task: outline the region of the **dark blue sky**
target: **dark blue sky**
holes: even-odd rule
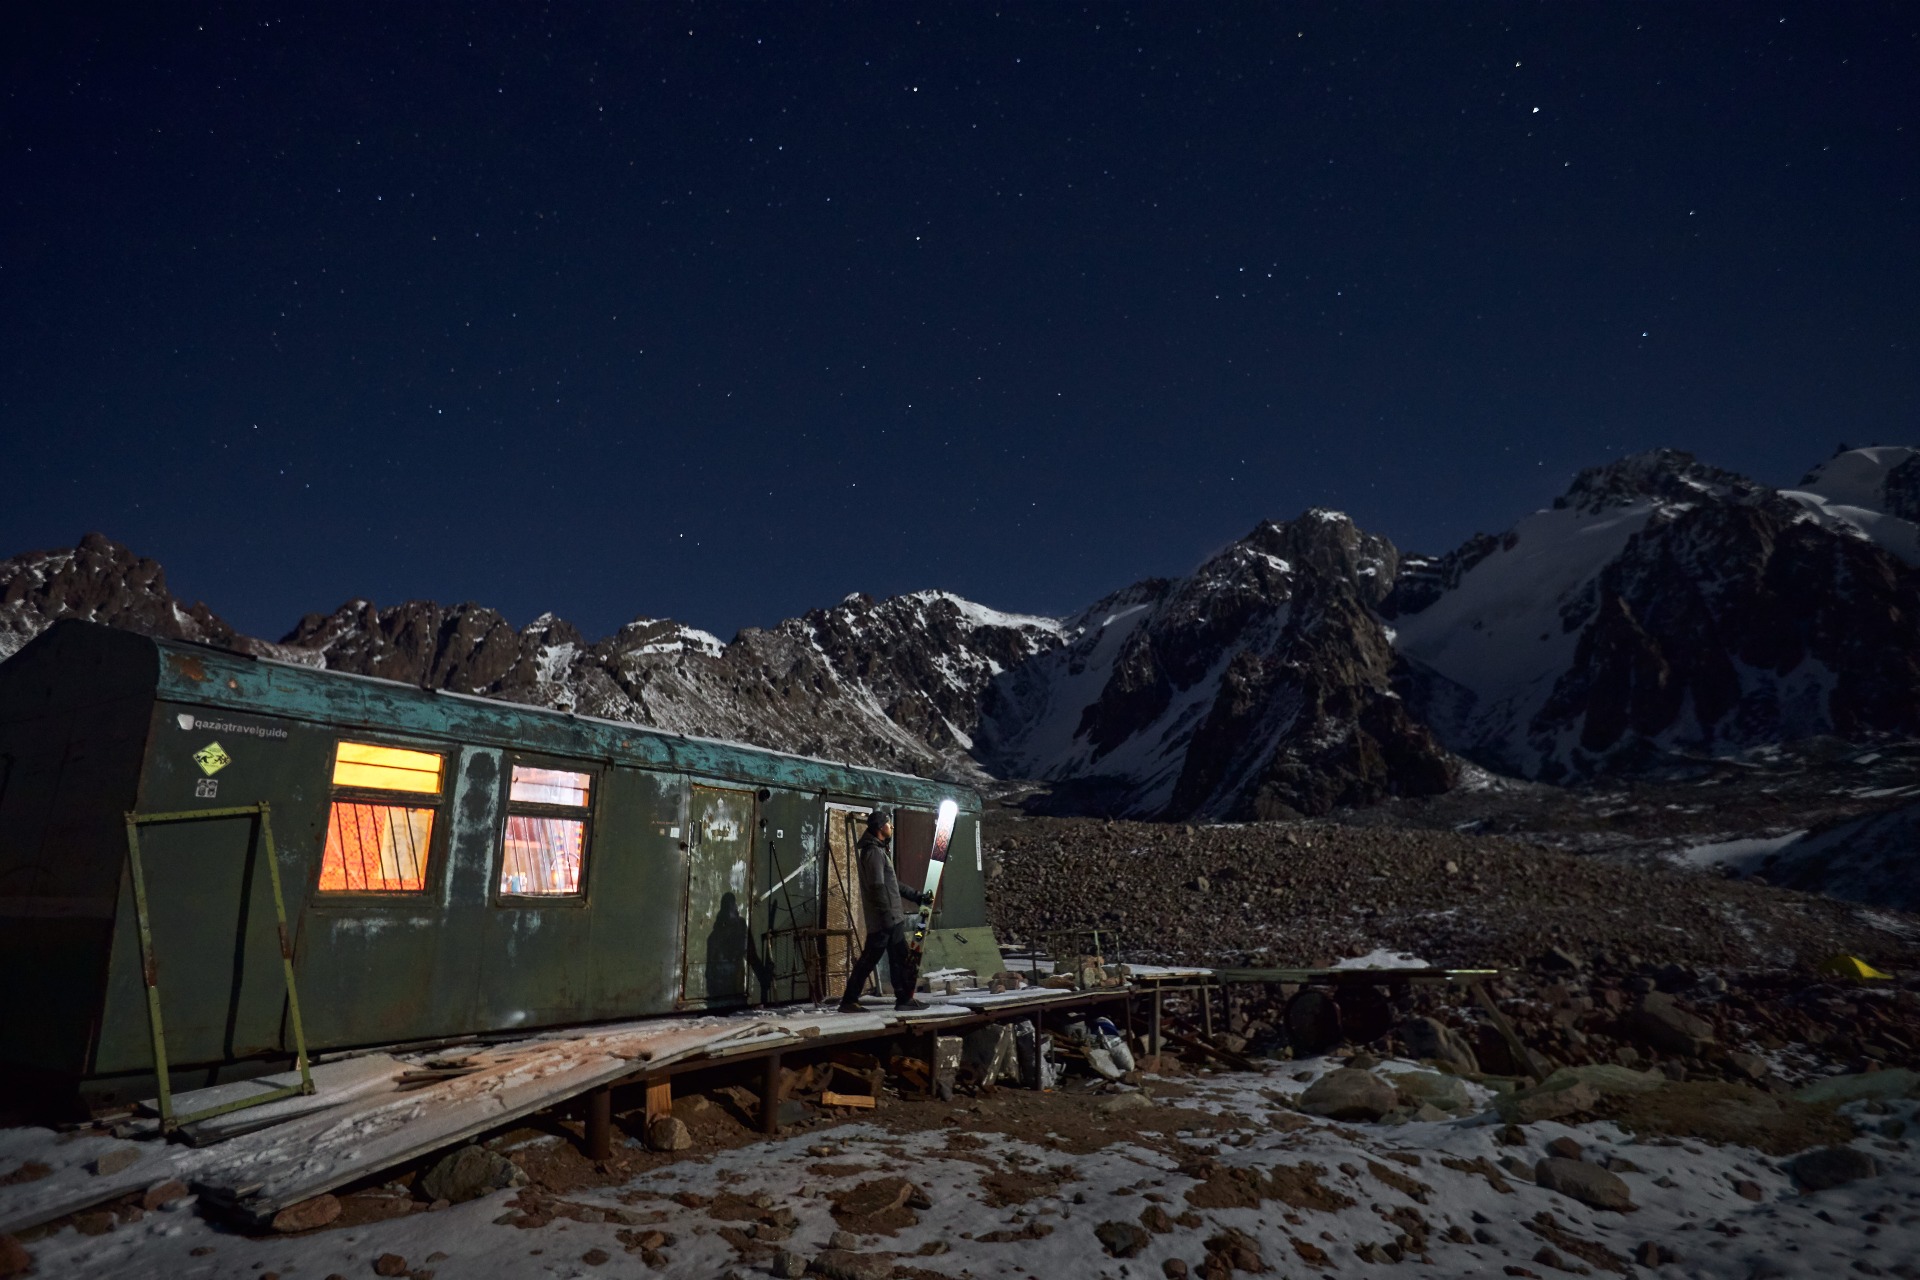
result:
[[[938,585],[1000,607],[1062,613],[1145,574],[1181,572],[1259,520],[1329,504],[1408,547],[1436,551],[1548,502],[1578,467],[1658,444],[1784,483],[1846,441],[1914,440],[1920,395],[1920,11],[1909,5],[982,5],[512,5],[9,6],[0,23],[0,470],[0,556],[105,532],[164,562],[176,590],[267,636],[347,598],[480,600],[521,623],[550,608],[597,635],[636,615],[672,616],[726,635],[864,590],[880,595]]]

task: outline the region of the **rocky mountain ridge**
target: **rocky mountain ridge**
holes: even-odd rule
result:
[[[549,614],[519,629],[481,605],[351,603],[307,616],[277,643],[241,635],[204,605],[176,601],[158,565],[96,534],[71,549],[0,561],[0,657],[58,617],[75,617],[320,666],[909,771],[965,778],[1036,779],[1049,785],[1054,809],[1120,816],[1241,820],[1305,815],[1446,791],[1462,777],[1463,758],[1504,773],[1561,783],[1820,734],[1856,741],[1920,736],[1920,530],[1907,515],[1920,492],[1920,450],[1878,447],[1840,452],[1791,490],[1778,490],[1667,450],[1584,470],[1552,507],[1438,557],[1410,556],[1331,510],[1263,523],[1182,578],[1142,580],[1065,619],[1006,614],[936,590],[878,601],[863,594],[727,641],[669,620],[640,618],[597,641]]]

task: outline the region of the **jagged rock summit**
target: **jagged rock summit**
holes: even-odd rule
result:
[[[1068,807],[1126,816],[1246,818],[1325,813],[1336,806],[1369,804],[1394,794],[1431,794],[1453,785],[1455,765],[1390,688],[1394,652],[1375,610],[1392,586],[1399,554],[1386,539],[1364,533],[1341,513],[1313,509],[1290,523],[1265,522],[1182,579],[1144,581],[1097,603],[1065,624],[1065,645],[997,678],[987,689],[978,754],[992,772],[1054,781]]]
[[[12,654],[56,619],[68,617],[94,621],[150,635],[233,647],[239,638],[236,631],[199,602],[184,608],[167,587],[165,571],[157,562],[138,555],[101,534],[89,533],[72,549],[30,552],[0,563],[0,660]]]

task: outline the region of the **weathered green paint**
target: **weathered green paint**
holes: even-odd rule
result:
[[[686,1007],[716,1007],[746,1003],[749,997],[750,922],[756,799],[752,791],[695,784],[690,789],[683,991],[682,1002]]]
[[[956,792],[953,784],[769,751],[733,743],[672,734],[627,723],[578,716],[472,696],[422,690],[374,678],[331,673],[168,642],[151,642],[160,652],[157,695],[159,700],[330,724],[379,727],[396,734],[593,759],[742,784],[865,797],[878,794],[928,810]],[[962,789],[961,799],[978,802]]]
[[[643,1016],[693,1004],[798,999],[806,994],[789,931],[820,922],[826,804],[887,803],[924,814],[949,797],[963,807],[935,927],[985,926],[984,895],[976,859],[978,797],[951,784],[265,661],[65,622],[0,666],[0,961],[49,980],[0,991],[0,1023],[23,1033],[0,1038],[0,1063],[70,1081],[145,1074],[153,1058],[120,815],[271,803],[296,986],[309,1042],[317,1050]],[[166,824],[141,833],[168,1055],[200,1084],[225,1063],[287,1054],[293,1044],[269,877],[260,873],[246,822]],[[447,761],[422,894],[319,894],[316,889],[329,814],[333,749],[342,738],[441,751]],[[595,777],[582,896],[547,900],[498,894],[507,773],[515,760],[587,771]],[[689,858],[696,807],[711,817],[715,796],[734,806],[728,838]],[[731,892],[739,922],[727,919],[723,991],[710,989],[708,949]],[[214,742],[228,761],[209,776],[194,757]]]

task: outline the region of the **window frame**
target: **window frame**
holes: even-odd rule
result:
[[[320,850],[312,880],[312,902],[316,905],[366,906],[375,904],[407,909],[436,893],[446,873],[445,865],[448,836],[445,815],[452,787],[456,749],[444,743],[426,743],[364,733],[346,733],[333,737],[327,757],[325,815],[320,834]],[[326,843],[332,828],[334,805],[341,802],[404,809],[428,809],[433,811],[432,828],[426,847],[427,866],[419,889],[322,889],[319,882],[325,873]],[[441,760],[440,789],[432,793],[336,784],[331,780],[343,744],[383,747],[435,755]]]
[[[606,771],[599,763],[537,753],[511,751],[504,753],[500,795],[501,805],[491,864],[490,902],[493,907],[582,909],[589,906],[596,823]],[[513,817],[543,817],[582,822],[579,889],[572,893],[513,893],[502,888],[506,867],[508,824]],[[582,807],[512,800],[513,772],[515,766],[581,774],[588,778],[588,804]]]

